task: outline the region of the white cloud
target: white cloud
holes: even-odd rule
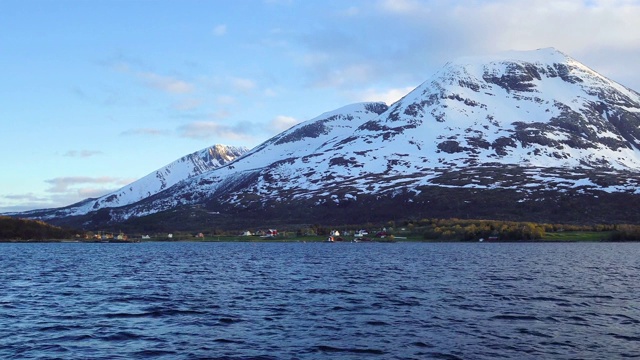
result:
[[[553,46],[570,54],[604,46],[612,48],[640,47],[640,24],[637,20],[640,16],[640,3],[631,4],[614,1],[596,1],[591,5],[582,1],[568,1],[554,2],[535,0],[524,6],[518,1],[495,1],[480,3],[476,6],[460,7],[447,16],[450,21],[476,30],[470,35],[484,47],[490,50],[520,49],[522,50]]]
[[[221,25],[217,25],[213,30],[213,34],[216,36],[222,36],[226,34],[227,32],[227,26],[223,24],[219,24]]]
[[[76,176],[72,177],[62,177],[46,180],[44,181],[52,186],[46,191],[52,193],[68,193],[73,187],[83,186],[83,189],[79,190],[72,190],[75,191],[87,191],[87,188],[82,185],[90,184],[94,185],[97,184],[126,185],[132,180],[128,179],[116,178],[107,176],[97,177]]]
[[[237,91],[243,92],[245,93],[250,91],[256,88],[256,84],[253,80],[242,78],[233,78],[229,81],[231,82],[231,86]]]
[[[271,88],[268,88],[264,90],[264,96],[269,97],[276,97],[278,94],[279,93],[275,90]]]
[[[222,109],[215,112],[210,115],[211,118],[220,120],[229,118],[231,115],[231,113],[229,111]]]
[[[166,135],[169,133],[165,130],[164,130],[153,128],[139,128],[135,129],[132,129],[122,132],[121,135],[127,135],[125,136],[132,135],[155,136],[161,136]]]
[[[209,118],[217,120],[199,121],[192,122],[179,127],[177,130],[178,136],[199,140],[205,140],[220,139],[236,141],[241,141],[247,143],[255,142],[265,134],[271,136],[281,132],[299,123],[300,121],[292,117],[280,115],[265,123],[255,122],[242,122],[228,123],[223,119],[229,116],[224,112],[211,114]]]
[[[251,138],[249,134],[254,127],[247,124],[239,124],[231,126],[215,121],[197,121],[181,126],[178,130],[181,137],[196,139],[201,140],[206,140],[214,138],[221,138],[229,140],[247,140]]]
[[[149,86],[165,92],[176,94],[182,94],[192,92],[194,89],[194,85],[186,81],[172,77],[168,76],[163,76],[158,74],[147,72],[138,72],[138,77],[142,79],[145,84]]]
[[[410,92],[415,88],[413,87],[406,87],[402,88],[396,88],[388,89],[381,91],[370,89],[367,90],[362,93],[354,96],[358,102],[359,101],[375,102],[382,101],[389,105],[390,105],[397,101]]]
[[[264,0],[265,3],[271,5],[291,5],[293,2],[293,0]]]
[[[37,195],[33,193],[26,193],[24,194],[12,194],[0,196],[0,213],[7,212],[18,212],[41,208],[54,207],[50,198]],[[59,205],[57,206],[67,205],[68,203]]]
[[[87,150],[69,150],[62,156],[69,157],[79,157],[83,158],[90,157],[103,154],[103,152],[101,151]]]
[[[134,66],[129,62],[120,59],[108,64],[113,71],[134,76],[147,86],[164,92],[175,94],[182,94],[191,92],[195,89],[195,85],[185,80],[176,77],[163,75],[153,72],[136,70]]]
[[[22,202],[42,202],[47,200],[47,199],[41,196],[36,195],[32,193],[28,193],[24,194],[13,194],[5,195],[1,196],[1,198],[9,200],[16,200]]]
[[[316,86],[334,86],[341,87],[345,86],[348,87],[356,85],[369,83],[375,76],[375,71],[371,65],[364,63],[357,64],[353,64],[340,68],[336,68],[329,72],[327,77],[324,79],[317,79],[315,83]]]
[[[136,180],[132,180],[125,183],[120,184],[120,186],[110,187],[101,187],[97,188],[93,187],[83,188],[79,188],[76,192],[79,199],[94,198],[100,197],[104,195],[117,190],[124,186],[129,184]]]
[[[172,108],[179,111],[189,111],[194,110],[201,106],[203,102],[201,99],[191,98],[187,99],[184,99],[174,104],[173,104]]]
[[[215,100],[218,105],[228,105],[232,104],[236,102],[236,100],[234,97],[226,95],[220,95],[222,96],[218,96]]]
[[[269,122],[267,131],[269,129],[271,133],[279,133],[290,128],[300,122],[298,120],[292,117],[280,115],[275,118]]]
[[[379,1],[378,5],[382,11],[386,11],[396,13],[410,14],[414,14],[428,10],[427,4],[416,0],[383,0]]]
[[[105,176],[99,177],[74,176],[70,177],[60,177],[44,181],[52,186],[45,191],[49,194],[40,204],[41,206],[52,207],[62,206],[77,202],[84,199],[99,197],[116,190],[136,180],[131,178],[121,178]],[[41,207],[34,203],[31,208]]]
[[[359,15],[361,12],[360,8],[359,8],[355,6],[351,6],[343,10],[338,13],[339,15],[347,17],[351,17]]]
[[[89,198],[99,197],[116,190],[136,180],[131,178],[118,178],[105,176],[101,177],[74,176],[70,177],[61,177],[45,180],[51,187],[45,190],[46,194],[38,195],[32,193],[20,194],[13,194],[0,196],[0,212],[18,211],[25,211],[35,209],[52,208],[64,206]]]
[[[447,62],[461,56],[485,54],[508,50],[529,50],[547,47],[554,47],[600,71],[587,60],[606,57],[612,68],[618,69],[616,79],[631,79],[634,83],[625,85],[633,87],[638,82],[637,65],[627,66],[637,60],[628,55],[640,53],[640,1],[618,0],[566,0],[562,1],[530,0],[526,4],[518,0],[458,1],[381,0],[349,16],[323,17],[322,25],[294,38],[306,50],[295,53],[295,57],[306,72],[307,82],[313,86],[335,88],[345,91],[363,87],[395,87],[416,86],[424,81]]]

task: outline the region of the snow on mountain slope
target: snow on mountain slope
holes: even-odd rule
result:
[[[233,201],[232,197],[226,197],[228,193],[237,190],[253,196],[260,196],[270,191],[268,184],[277,183],[283,190],[311,188],[315,187],[307,179],[311,172],[315,173],[326,167],[324,164],[326,157],[331,155],[335,149],[342,147],[345,139],[350,139],[355,130],[364,123],[375,118],[389,108],[385,103],[358,103],[339,108],[297,125],[272,138],[244,154],[242,158],[230,165],[206,173],[171,188],[171,195],[138,205],[135,209],[122,216],[126,218],[133,215],[148,214],[180,205],[188,204],[202,199],[215,197],[219,194],[224,194],[227,201]],[[278,190],[273,194],[277,196]],[[250,184],[246,183],[250,178]]]
[[[163,208],[192,199],[224,194],[227,201],[240,203],[250,195],[274,199],[289,199],[327,196],[339,191],[342,197],[355,198],[360,193],[376,193],[405,188],[413,189],[426,185],[444,185],[431,180],[441,176],[446,169],[457,169],[492,164],[513,165],[536,168],[601,168],[637,171],[640,167],[640,95],[605,78],[555,49],[542,49],[530,52],[511,52],[493,57],[465,58],[449,63],[431,78],[379,115],[369,119],[348,106],[311,120],[269,140],[229,167],[205,174],[175,191],[175,196],[163,204]],[[253,177],[239,188],[229,185]],[[364,114],[374,115],[384,109],[380,103],[376,111]],[[155,205],[149,205],[147,210],[154,211]]]
[[[140,180],[139,186],[124,188],[105,197],[68,207],[67,214],[83,214],[99,208],[121,206],[109,214],[114,221],[150,214],[184,205],[211,203],[242,207],[254,202],[316,199],[318,204],[329,201],[337,204],[354,200],[364,194],[384,195],[402,193],[420,194],[427,187],[490,189],[500,188],[523,192],[523,198],[538,190],[561,192],[570,189],[596,189],[609,192],[638,192],[638,176],[632,176],[640,170],[640,94],[606,78],[559,51],[549,48],[526,52],[510,52],[488,57],[467,57],[448,63],[432,77],[390,107],[382,103],[363,103],[346,106],[297,125],[265,142],[225,166],[197,171],[195,163],[183,171],[171,169]],[[185,181],[172,181],[170,175],[174,171],[180,175],[175,179],[185,179],[184,172],[190,174]]]
[[[204,173],[213,169],[220,167],[233,161],[247,152],[248,148],[219,145],[215,145],[185,156],[150,174],[120,189],[96,199],[88,199],[67,208],[65,212],[67,216],[84,214],[97,209],[119,207],[131,204],[156,194],[182,181]]]
[[[640,167],[639,139],[640,111],[640,95],[605,78],[565,55],[552,48],[528,52],[511,52],[498,57],[464,58],[448,64],[433,77],[392,106],[388,112],[366,126],[377,138],[411,134],[420,148],[429,149],[426,158],[441,164],[466,164],[493,162],[539,166],[604,166],[620,169]]]

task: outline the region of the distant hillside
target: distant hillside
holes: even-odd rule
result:
[[[44,240],[67,239],[74,237],[75,233],[71,230],[50,225],[41,221],[20,219],[15,219],[10,217],[0,216],[0,240],[28,240],[39,241]]]

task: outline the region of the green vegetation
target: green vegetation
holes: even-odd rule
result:
[[[342,234],[340,240],[351,241],[356,230],[364,229],[369,232],[368,240],[383,241],[393,239],[400,241],[494,241],[544,241],[557,242],[580,241],[640,241],[640,225],[621,224],[579,225],[490,220],[448,219],[427,218],[418,220],[375,222],[339,226],[282,224],[275,226],[279,231],[277,235],[272,237],[261,236],[267,228],[245,228],[241,230],[224,230],[218,227],[202,228],[197,231],[178,231],[148,232],[143,229],[124,229],[130,241],[209,241],[266,242],[297,241],[314,242],[325,241],[333,231],[338,231]],[[0,241],[43,241],[69,239],[82,239],[82,241],[96,241],[97,237],[91,231],[80,233],[38,221],[0,217]],[[105,229],[105,233],[120,233],[118,229]],[[242,236],[247,230],[256,235]],[[383,239],[376,235],[384,233]],[[150,238],[141,238],[146,234]]]
[[[69,239],[73,238],[76,234],[71,230],[50,225],[44,222],[40,221],[20,219],[11,218],[11,217],[0,216],[0,240],[27,241],[41,241],[46,240]]]
[[[614,231],[609,239],[609,240],[614,241],[640,241],[640,226],[636,225],[629,225],[625,224],[616,226]]]
[[[612,234],[615,232],[611,231],[562,231],[556,232],[546,233],[542,240],[547,241],[565,242],[576,241],[584,241],[582,242],[593,241],[593,242],[611,240]]]
[[[395,221],[336,226],[312,225],[285,225],[279,228],[279,234],[273,237],[249,236],[240,235],[243,231],[225,231],[218,229],[205,230],[200,233],[186,232],[174,232],[172,239],[168,239],[166,234],[151,234],[150,241],[213,241],[264,242],[295,241],[314,242],[325,241],[334,230],[339,231],[343,241],[352,241],[354,231],[364,229],[369,232],[368,239],[374,241],[382,241],[392,239],[399,241],[478,241],[482,239],[486,241],[538,241],[561,242],[586,241],[640,241],[640,226],[615,224],[603,225],[539,224],[541,223],[487,220],[454,219],[427,219],[404,221],[397,225]],[[381,238],[375,235],[385,232],[385,237]]]
[[[446,241],[477,241],[481,239],[491,241],[640,241],[640,226],[627,224],[593,225],[545,224],[526,222],[484,220],[437,219],[422,219],[424,220],[404,222],[409,234],[422,233],[425,240]]]
[[[596,225],[546,224],[527,222],[521,222],[486,220],[436,219],[425,219],[417,221],[405,221],[405,232],[412,235],[422,233],[424,240],[447,241],[477,241],[481,239],[489,241],[640,241],[640,226],[624,224]]]

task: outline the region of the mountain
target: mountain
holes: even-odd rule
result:
[[[187,155],[175,161],[120,189],[95,199],[87,199],[64,208],[56,209],[34,210],[21,213],[22,217],[29,217],[49,220],[61,217],[81,215],[104,208],[112,208],[126,206],[140,201],[167,189],[182,181],[200,175],[229,163],[247,152],[248,148],[227,146],[218,144]]]
[[[145,193],[143,186],[134,201],[116,202],[110,198],[78,204],[65,209],[38,213],[40,217],[84,223],[89,226],[126,222],[141,223],[136,218],[152,214],[167,226],[194,224],[213,226],[245,226],[254,222],[297,223],[376,221],[415,217],[478,217],[544,221],[595,221],[610,222],[636,220],[640,214],[640,147],[640,94],[608,79],[561,52],[549,48],[525,52],[509,52],[489,57],[467,57],[448,63],[432,77],[391,106],[380,103],[353,104],[324,114],[295,126],[261,144],[234,161],[166,187],[165,191]]]

